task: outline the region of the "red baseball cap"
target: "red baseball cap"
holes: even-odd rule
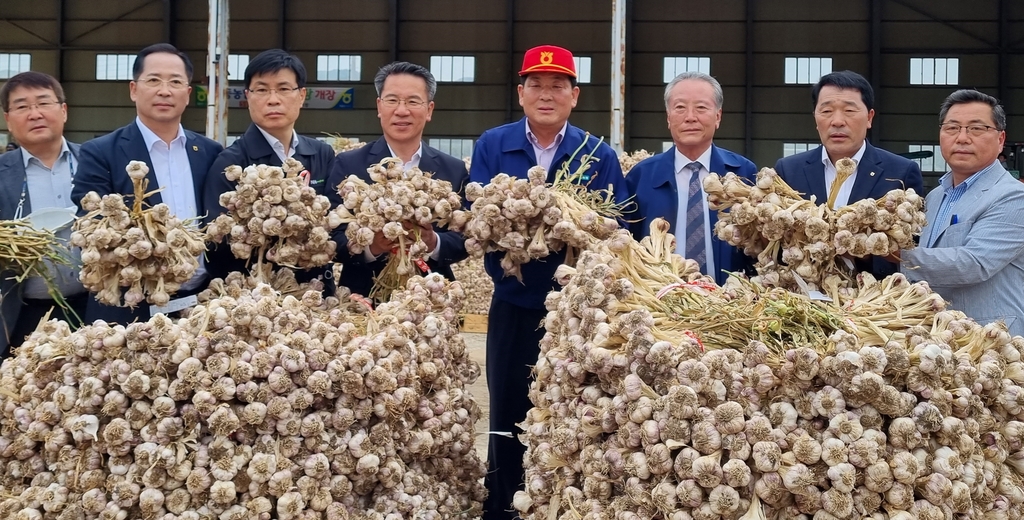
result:
[[[542,45],[527,50],[525,54],[522,69],[518,75],[523,76],[535,72],[554,72],[568,75],[574,78],[578,77],[572,53],[564,48],[551,45]]]

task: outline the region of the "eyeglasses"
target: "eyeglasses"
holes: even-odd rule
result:
[[[288,96],[299,91],[300,87],[280,87],[282,88],[270,89],[266,88],[246,89],[250,96],[259,98],[266,97],[273,93],[276,93],[282,97]]]
[[[407,108],[411,110],[419,109],[425,107],[428,103],[419,99],[400,99],[396,97],[387,97],[380,99],[383,105],[389,108],[395,108],[404,103]]]
[[[20,103],[11,107],[7,112],[13,115],[22,116],[28,114],[34,108],[42,112],[48,112],[56,109],[60,107],[62,103],[55,101],[49,100],[36,103]]]
[[[959,135],[962,129],[966,129],[968,134],[973,137],[980,137],[986,134],[990,130],[998,130],[998,128],[992,126],[975,124],[969,125],[962,125],[955,123],[945,123],[939,125],[941,132],[949,136],[954,136]]]
[[[165,80],[155,77],[150,77],[137,82],[148,88],[155,89],[160,88],[165,85],[172,90],[182,90],[188,88],[188,82],[182,79],[175,79]]]

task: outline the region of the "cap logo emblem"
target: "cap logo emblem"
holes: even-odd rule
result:
[[[551,64],[553,60],[553,51],[542,51],[540,54],[540,63],[546,65]]]

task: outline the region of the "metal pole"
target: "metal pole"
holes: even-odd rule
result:
[[[226,144],[227,130],[227,58],[229,53],[228,44],[228,23],[229,17],[228,0],[209,0],[208,51],[208,59],[207,70],[209,83],[208,87],[206,136],[222,144]]]
[[[624,149],[624,124],[625,86],[626,6],[627,0],[612,0],[612,33],[611,41],[612,45],[611,74],[611,124],[609,144],[617,153],[622,153]]]
[[[754,0],[747,0],[745,6],[745,69],[744,92],[745,101],[744,106],[744,153],[747,158],[752,158],[754,153],[754,112],[753,108],[754,98],[754,79],[755,67],[753,43],[754,39]]]
[[[869,29],[870,41],[869,79],[877,101],[881,92],[882,52],[881,48],[882,36],[882,18],[883,0],[870,0],[870,24]],[[880,131],[875,129],[882,127],[876,120],[868,134],[869,140],[877,143],[881,140]],[[876,119],[879,111],[876,111]]]

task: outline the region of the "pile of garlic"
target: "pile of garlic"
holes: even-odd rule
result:
[[[236,189],[220,194],[220,203],[227,211],[216,218],[207,228],[208,239],[212,242],[221,242],[225,237],[235,258],[250,259],[254,251],[258,253],[258,262],[262,262],[263,258],[275,264],[305,269],[323,266],[332,260],[337,247],[329,233],[340,224],[330,211],[330,201],[309,185],[303,165],[290,157],[282,167],[255,165],[244,168],[234,165],[227,168],[225,174],[228,180],[237,183]]]
[[[488,184],[470,183],[466,186],[466,199],[472,203],[469,212],[457,211],[452,228],[462,231],[466,238],[466,248],[470,255],[481,256],[487,252],[500,251],[505,253],[501,261],[505,275],[521,278],[521,265],[530,261],[543,258],[566,247],[583,248],[592,243],[609,237],[620,227],[616,217],[621,216],[621,210],[607,190],[590,190],[582,180],[590,162],[585,158],[576,172],[558,171],[552,184],[547,182],[548,173],[544,168],[536,166],[529,169],[526,178],[517,178],[504,173],[496,174]]]
[[[473,447],[473,431],[480,410],[466,389],[479,373],[454,325],[463,293],[460,286],[433,275],[414,279],[389,302],[356,320],[311,289],[300,298],[282,295],[266,284],[234,280],[213,285],[220,295],[195,307],[189,316],[174,322],[160,313],[146,322],[112,326],[98,322],[71,333],[64,322],[52,321],[39,328],[0,369],[0,470],[0,517],[22,519],[52,518],[157,519],[393,519],[429,512],[424,518],[478,517],[485,492],[481,482],[485,469]]]
[[[463,311],[468,314],[488,315],[493,295],[494,287],[493,281],[485,270],[483,259],[479,257],[470,257],[451,266],[455,279],[459,281],[466,292],[466,296],[463,306]]]
[[[456,212],[462,205],[461,197],[453,189],[450,182],[432,178],[431,173],[415,168],[405,171],[400,159],[387,158],[366,170],[372,182],[368,183],[354,174],[339,183],[338,192],[343,202],[332,213],[331,218],[346,226],[345,233],[349,241],[348,250],[355,254],[362,254],[372,243],[376,233],[382,233],[389,240],[398,244],[388,259],[385,269],[376,278],[371,296],[378,300],[386,300],[392,291],[403,285],[404,281],[421,270],[413,264],[425,261],[430,252],[422,238],[421,227],[457,225]]]
[[[525,490],[516,495],[514,505],[523,518],[809,519],[860,518],[895,519],[1024,518],[1024,337],[1011,338],[1001,324],[981,326],[956,311],[944,311],[924,284],[911,284],[898,276],[878,282],[863,278],[860,296],[835,304],[813,302],[801,296],[807,314],[817,313],[827,338],[819,342],[798,340],[802,324],[787,321],[794,308],[770,290],[750,284],[721,288],[706,284],[657,241],[640,244],[619,237],[582,253],[576,268],[563,267],[559,274],[565,288],[548,296],[544,338],[529,395],[534,405],[522,425],[527,446]],[[757,318],[749,332],[767,341],[738,337],[731,346],[685,327],[691,318],[699,331],[701,317],[676,314],[671,298],[719,306],[732,299]],[[862,338],[855,317],[869,328],[893,325],[873,316],[898,311],[904,298],[922,297],[933,306],[917,313],[916,325],[904,324],[898,337],[879,331]],[[636,269],[640,259],[654,262],[641,268],[660,271],[655,280]],[[718,321],[731,321],[739,316],[718,312]],[[675,320],[684,324],[679,330],[665,327]]]
[[[127,207],[121,194],[109,194],[102,196],[90,191],[81,199],[81,206],[87,213],[75,221],[70,241],[73,246],[81,248],[82,268],[79,277],[84,286],[95,294],[97,300],[106,305],[135,307],[144,301],[157,305],[165,305],[181,285],[192,278],[199,265],[197,256],[205,251],[204,237],[193,221],[183,221],[171,214],[170,208],[164,203],[143,209],[143,201],[146,197],[148,166],[142,161],[132,161],[125,167],[134,187],[132,207]],[[128,287],[122,301],[121,287]]]
[[[644,149],[640,149],[630,153],[624,151],[619,156],[619,163],[624,175],[628,174],[629,171],[640,162],[654,155]]]

